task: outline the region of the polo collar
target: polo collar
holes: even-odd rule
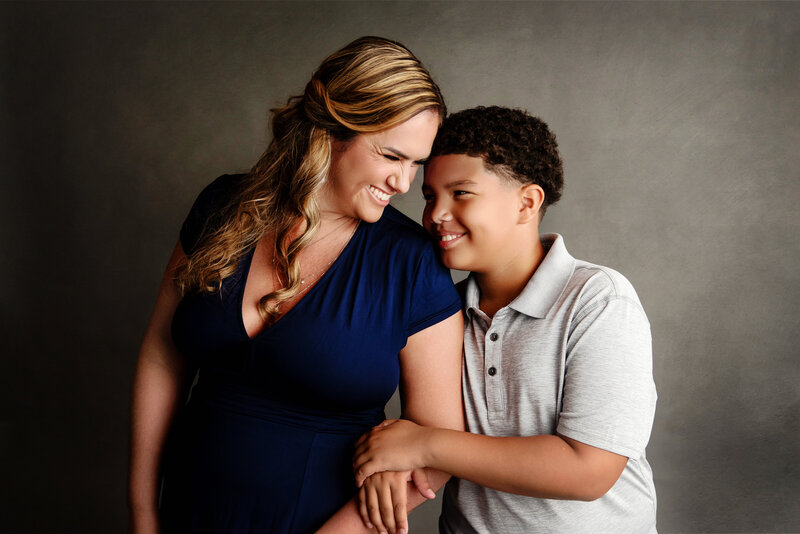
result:
[[[536,318],[545,318],[564,290],[573,274],[575,267],[575,259],[568,253],[561,234],[546,234],[539,237],[546,253],[544,258],[523,290],[508,306],[518,312]],[[465,293],[465,307],[468,313],[474,313],[479,307],[480,290],[472,274],[467,281]]]

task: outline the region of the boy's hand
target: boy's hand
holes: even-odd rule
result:
[[[427,438],[430,428],[420,426],[408,420],[386,420],[365,434],[356,442],[353,466],[355,473],[357,486],[361,487],[364,481],[373,474],[384,471],[409,471],[426,466]],[[420,487],[420,492],[427,496],[425,492]]]
[[[427,498],[434,498],[435,496],[428,482],[427,475],[423,469],[412,471],[386,471],[373,474],[364,481],[358,493],[358,509],[366,528],[375,528],[379,533],[398,534],[408,534],[407,508],[408,482],[413,481],[418,491]]]

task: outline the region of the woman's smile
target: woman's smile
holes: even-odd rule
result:
[[[393,193],[388,193],[376,187],[377,186],[370,185],[367,189],[372,195],[379,204],[384,205],[388,205],[390,199],[393,195]]]
[[[378,132],[361,134],[349,141],[332,140],[332,158],[328,183],[321,199],[320,206],[322,210],[360,219],[366,222],[375,222],[382,216],[383,210],[395,194],[406,192],[414,178],[420,163],[427,158],[439,125],[439,115],[436,111],[426,110],[397,125]]]

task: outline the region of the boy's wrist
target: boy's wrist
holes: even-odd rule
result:
[[[437,468],[438,454],[439,435],[441,429],[433,427],[423,427],[423,455],[422,459],[423,467]]]

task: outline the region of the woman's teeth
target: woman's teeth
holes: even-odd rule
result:
[[[446,235],[440,236],[440,240],[443,241],[451,241],[461,236],[459,235],[453,234],[450,234]]]
[[[370,192],[380,200],[384,201],[390,199],[391,195],[380,190],[372,186],[369,186],[369,188]]]

